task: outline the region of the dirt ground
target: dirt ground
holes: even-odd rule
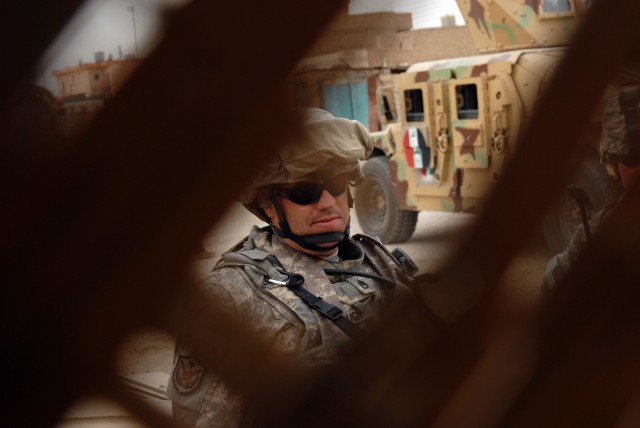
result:
[[[452,242],[474,219],[473,215],[442,213],[421,213],[416,231],[410,241],[389,247],[401,247],[413,258],[423,272],[433,271],[444,262],[452,250]],[[172,364],[174,340],[172,336],[157,330],[146,330],[135,333],[123,343],[120,350],[119,367],[120,374],[135,374],[155,372],[170,373]],[[544,266],[552,255],[547,248],[540,234],[536,235],[521,254],[517,255],[504,275],[500,287],[527,304],[534,302],[539,292]],[[222,253],[245,235],[253,224],[259,221],[238,204],[231,207],[221,222],[202,240],[203,252],[193,262],[194,277],[198,279],[204,277]],[[361,231],[354,214],[352,222],[352,233],[357,233]]]
[[[173,354],[174,340],[172,336],[160,330],[147,330],[134,333],[122,344],[119,353],[119,374],[126,375],[154,372],[170,373],[171,369]]]

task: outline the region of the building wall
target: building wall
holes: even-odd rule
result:
[[[139,65],[142,60],[127,59],[88,64],[52,71],[57,80],[57,97],[62,100],[64,109],[66,113],[64,117],[64,127],[70,129],[81,129],[80,124],[86,124],[93,116],[95,112],[103,108],[105,101],[116,94]]]
[[[306,54],[305,58],[334,54],[338,52],[364,49],[369,51],[369,56],[372,60],[371,66],[378,66],[375,60],[387,60],[387,65],[392,68],[405,67],[416,62],[478,54],[466,25],[414,30],[412,30],[411,13],[394,13],[390,12],[355,15],[349,15],[345,7],[316,41]]]
[[[88,68],[87,71],[90,90],[86,95],[88,97],[99,97],[105,95],[105,73],[103,67]]]
[[[108,61],[97,64],[89,64],[58,70],[54,70],[53,73],[57,80],[57,96],[63,99],[78,98],[107,98],[114,95],[119,90],[141,62],[140,60],[125,60],[121,61]]]
[[[476,55],[477,51],[466,26],[455,26],[416,30],[397,33],[394,38],[381,40],[381,49],[387,61],[387,66],[393,68],[404,68],[416,62]]]
[[[91,93],[91,83],[89,77],[90,73],[89,70],[83,67],[74,67],[71,69],[66,69],[62,72],[56,75],[57,81],[57,96],[63,98],[79,96],[87,96],[86,94]]]
[[[376,93],[378,87],[388,85],[391,80],[391,73],[404,71],[410,65],[417,62],[473,55],[477,53],[466,26],[443,27],[431,29],[411,30],[411,14],[382,13],[348,16],[344,10],[319,38],[298,65],[292,76],[292,81],[296,91],[298,105],[326,108],[323,98],[323,87],[327,85],[343,86],[345,84],[358,85],[362,82],[366,82],[369,100],[368,128],[373,131],[379,130],[379,121],[377,116]],[[340,112],[345,111],[346,107],[335,109]]]

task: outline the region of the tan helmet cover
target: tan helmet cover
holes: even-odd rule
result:
[[[367,158],[372,153],[372,141],[368,130],[357,121],[334,117],[328,112],[318,109],[303,109],[304,117],[302,131],[297,140],[281,148],[277,154],[277,158],[268,165],[258,176],[251,186],[241,197],[241,202],[246,205],[256,205],[256,197],[258,189],[267,187],[273,184],[278,184],[312,180],[317,178],[330,177],[345,172],[352,172],[356,171],[361,174],[359,161]],[[258,217],[264,218],[253,211]]]
[[[302,139],[279,150],[280,161],[285,175],[275,175],[270,178],[272,183],[298,181],[312,178],[313,174],[331,162],[337,166],[343,166],[343,170],[350,171],[358,167],[360,160],[364,160],[371,154],[372,148],[371,138],[367,130],[358,122],[341,118],[331,118],[304,125]]]
[[[243,203],[250,203],[254,201],[255,195],[257,189],[275,184],[312,180],[316,177],[320,178],[361,169],[359,161],[368,158],[373,148],[369,132],[358,121],[334,117],[324,110],[316,109],[304,109],[305,119],[301,132],[296,140],[278,150],[277,158],[268,165],[258,176],[254,181],[251,187],[241,199]]]

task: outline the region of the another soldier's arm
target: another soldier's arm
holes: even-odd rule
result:
[[[579,257],[584,248],[586,247],[587,243],[584,227],[581,225],[576,228],[576,232],[563,252],[552,257],[545,267],[544,276],[545,288],[552,289],[569,271]],[[594,214],[589,222],[590,230],[595,234],[600,224],[611,210],[615,209],[616,203],[610,203],[601,210]]]
[[[551,258],[545,267],[544,272],[544,277],[545,285],[549,290],[556,286],[559,282],[569,271],[571,267],[577,259],[581,251],[586,245],[586,241],[584,227],[580,225],[564,251]]]

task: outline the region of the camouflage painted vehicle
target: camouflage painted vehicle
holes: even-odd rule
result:
[[[480,209],[514,149],[518,136],[532,117],[536,102],[564,55],[569,38],[589,4],[589,0],[526,0],[515,5],[513,0],[457,0],[463,14],[468,17],[467,25],[479,51],[488,53],[476,56],[413,64],[404,73],[393,75],[393,85],[378,89],[378,115],[385,130],[374,133],[374,153],[364,166],[365,181],[357,189],[355,204],[357,218],[364,232],[379,237],[384,243],[401,242],[410,238],[415,228],[419,210],[473,213]],[[574,181],[585,189],[596,209],[607,201],[617,188],[600,163],[598,153],[599,125],[596,117],[585,134],[583,147],[576,156],[581,165]],[[565,246],[581,216],[576,203],[567,198],[554,207],[545,222],[545,235],[552,249],[557,250]]]

